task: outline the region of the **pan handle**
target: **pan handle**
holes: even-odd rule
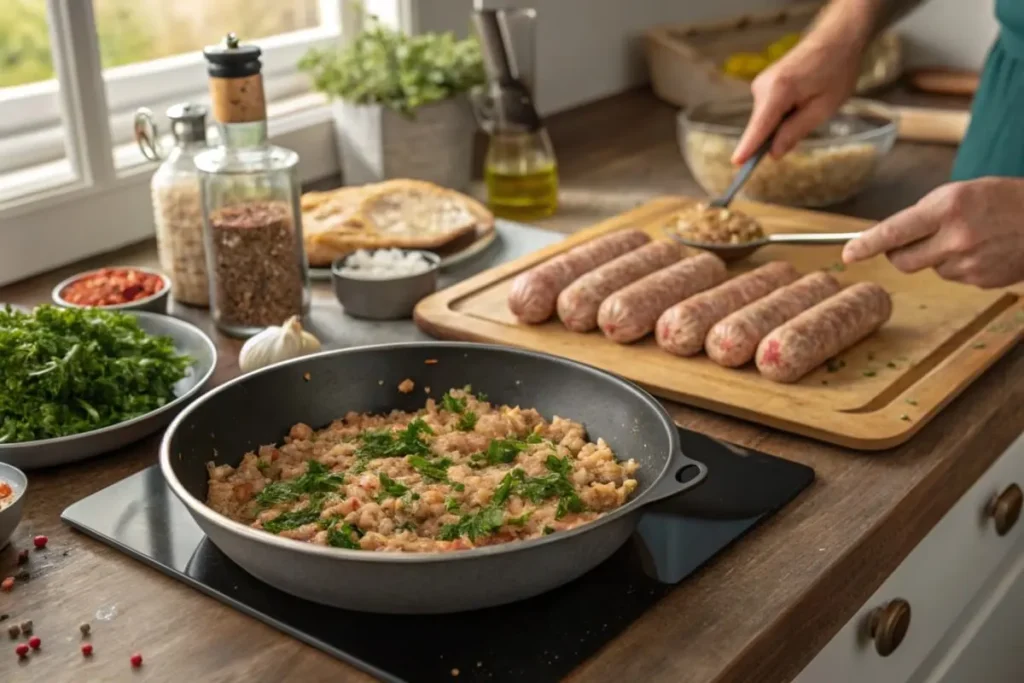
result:
[[[681,451],[677,451],[676,455],[672,457],[664,473],[653,486],[648,495],[648,502],[658,501],[678,494],[697,486],[705,479],[708,473],[707,465],[683,455]]]

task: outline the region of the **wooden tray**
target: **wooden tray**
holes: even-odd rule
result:
[[[416,323],[426,332],[440,338],[492,342],[552,353],[614,372],[636,382],[658,396],[855,449],[882,450],[906,441],[1019,340],[1024,326],[1024,306],[1015,290],[981,290],[944,281],[931,272],[904,276],[881,257],[845,270],[838,262],[840,247],[769,247],[729,269],[735,274],[772,260],[788,260],[802,272],[829,267],[844,285],[863,280],[876,281],[893,294],[893,318],[878,332],[794,385],[775,384],[761,377],[754,368],[728,369],[719,367],[703,356],[682,359],[661,351],[650,336],[633,345],[621,346],[607,340],[598,332],[579,334],[566,331],[557,320],[537,326],[519,324],[507,308],[506,299],[512,277],[548,258],[602,234],[632,226],[659,237],[668,215],[695,200],[678,197],[660,198],[532,254],[477,275],[421,301],[415,312]],[[761,219],[768,231],[860,231],[871,224],[859,219],[738,200],[735,206]]]

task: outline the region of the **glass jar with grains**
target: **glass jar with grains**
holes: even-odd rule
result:
[[[279,325],[292,316],[307,313],[310,299],[308,272],[302,237],[296,153],[268,144],[259,47],[240,44],[234,34],[229,34],[223,44],[205,48],[213,115],[218,125],[220,145],[197,155],[195,162],[200,174],[212,314],[219,330],[234,336],[247,337],[271,325]]]
[[[174,145],[166,155],[160,148],[158,131],[152,113],[147,109],[139,109],[135,116],[134,126],[135,138],[144,156],[153,161],[163,161],[150,180],[160,266],[172,282],[171,294],[177,302],[199,306],[208,306],[209,293],[203,231],[203,222],[198,174],[194,162],[195,154],[207,149],[206,126],[206,107],[188,103],[171,106],[165,113],[170,122]]]

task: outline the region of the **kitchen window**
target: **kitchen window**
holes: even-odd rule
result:
[[[152,233],[147,180],[155,165],[143,159],[132,140],[132,116],[137,107],[148,106],[161,118],[168,105],[184,101],[207,102],[207,80],[200,48],[218,42],[229,31],[261,46],[270,135],[302,156],[305,181],[337,172],[329,109],[324,98],[309,91],[308,79],[296,69],[297,60],[311,47],[336,45],[357,28],[359,12],[351,0],[13,0],[0,2],[0,284],[145,238]],[[369,11],[401,20],[409,14],[410,0],[368,0],[362,3]]]

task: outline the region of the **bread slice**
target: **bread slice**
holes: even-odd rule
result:
[[[491,230],[494,223],[493,215],[479,202],[463,194],[423,181],[401,179],[352,188],[343,188],[333,193],[309,193],[312,197],[304,196],[303,211],[304,233],[310,264],[315,266],[328,265],[334,259],[360,249],[397,248],[444,251],[445,247],[471,242],[479,230]],[[322,198],[318,194],[331,195]]]

